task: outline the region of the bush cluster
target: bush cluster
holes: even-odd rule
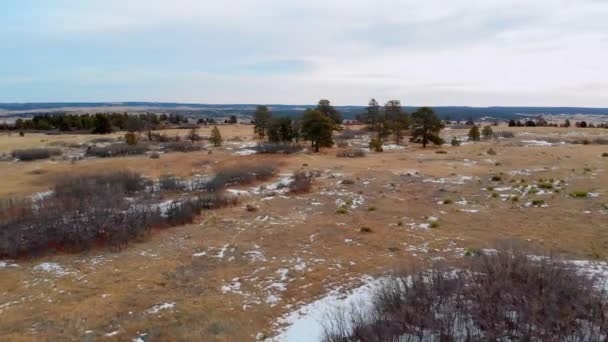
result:
[[[339,150],[336,155],[337,157],[346,158],[355,158],[363,157],[367,156],[365,150],[358,148],[347,148],[345,149]]]
[[[598,288],[596,281],[578,273],[566,264],[552,257],[531,258],[521,251],[503,249],[495,254],[473,253],[463,268],[456,270],[436,265],[429,270],[397,274],[382,285],[373,298],[371,309],[367,312],[338,313],[327,329],[325,341],[496,341],[500,340],[535,341],[603,341],[608,332],[608,309],[606,293]]]
[[[61,149],[47,148],[34,148],[28,149],[15,150],[11,152],[11,156],[22,161],[30,161],[43,159],[47,159],[53,156],[57,156],[62,154]]]
[[[134,145],[130,145],[121,143],[104,146],[91,146],[87,149],[86,154],[87,156],[91,156],[103,158],[122,156],[133,155],[138,155],[146,153],[148,150],[148,146],[142,144]]]
[[[313,176],[312,174],[302,171],[296,171],[293,175],[293,180],[289,186],[291,193],[304,193],[309,192],[312,186]]]
[[[273,143],[269,142],[267,143],[261,143],[256,145],[254,149],[261,154],[275,154],[277,153],[290,154],[298,152],[302,150],[302,146],[301,145],[288,142],[281,142]]]
[[[35,200],[5,200],[0,203],[0,257],[15,258],[25,256],[33,256],[47,252],[58,251],[76,252],[86,250],[98,245],[107,245],[118,249],[123,248],[131,241],[142,238],[152,229],[191,223],[202,209],[213,209],[234,203],[234,198],[224,196],[222,192],[207,192],[185,199],[176,200],[165,206],[158,204],[148,190],[150,182],[138,174],[126,171],[99,174],[65,177],[56,184],[51,195]]]

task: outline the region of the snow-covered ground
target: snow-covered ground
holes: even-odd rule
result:
[[[276,336],[266,341],[269,342],[308,342],[321,341],[325,330],[325,324],[331,321],[335,314],[339,312],[348,311],[355,308],[359,311],[369,310],[371,300],[375,292],[382,284],[387,279],[383,278],[375,279],[371,277],[364,277],[365,284],[352,290],[342,293],[341,288],[332,291],[322,298],[304,306],[297,310],[279,319],[278,323],[287,326]]]

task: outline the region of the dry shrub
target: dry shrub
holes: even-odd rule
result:
[[[264,154],[275,154],[277,153],[290,154],[298,152],[302,150],[302,145],[286,142],[281,143],[261,143],[256,145],[255,149],[257,153]]]
[[[102,158],[122,156],[133,155],[138,155],[146,153],[148,150],[148,146],[141,144],[135,145],[131,145],[121,143],[105,146],[91,146],[87,149],[86,156],[93,156]]]
[[[269,164],[261,165],[249,164],[237,165],[224,168],[218,171],[210,181],[205,184],[204,183],[202,188],[208,191],[220,191],[226,187],[226,186],[251,183],[255,181],[261,181],[266,180],[275,175],[277,168],[276,164]]]
[[[159,184],[160,191],[180,191],[185,190],[185,186],[183,180],[173,175],[162,175],[159,179],[158,185]]]
[[[204,209],[213,209],[228,205],[235,204],[236,198],[228,197],[219,192],[205,192],[189,198],[174,201],[167,208],[158,204],[158,199],[154,198],[148,181],[139,174],[125,171],[84,176],[67,176],[58,181],[51,195],[38,199],[4,200],[0,202],[0,258],[6,257],[13,258],[25,256],[33,256],[54,251],[69,251],[74,252],[86,250],[98,245],[107,245],[117,249],[124,248],[131,241],[141,239],[154,227],[165,227],[190,223]]]
[[[168,152],[174,151],[179,152],[187,152],[200,151],[202,148],[202,146],[195,144],[194,144],[190,141],[172,141],[174,142],[169,142],[163,145],[163,150],[167,151]]]
[[[325,341],[553,341],[603,341],[608,333],[608,310],[606,294],[596,280],[577,273],[571,266],[552,257],[532,258],[520,251],[508,249],[490,254],[481,253],[477,256],[470,257],[463,269],[451,269],[444,266],[435,266],[429,270],[397,274],[381,286],[375,294],[370,312],[339,313],[327,329]]]
[[[357,158],[364,157],[366,156],[366,152],[362,149],[358,148],[346,148],[348,149],[339,150],[336,155],[337,157],[344,158]]]
[[[47,159],[53,156],[57,156],[62,154],[61,149],[41,148],[34,148],[30,149],[15,150],[11,152],[12,157],[18,159],[22,161],[30,161],[43,159]]]
[[[298,171],[293,173],[293,181],[289,185],[290,192],[295,193],[304,193],[309,192],[312,187],[313,175],[309,173],[302,171]]]

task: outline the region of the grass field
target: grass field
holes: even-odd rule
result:
[[[574,140],[606,137],[606,130],[568,128],[494,128],[515,133],[515,138],[469,143],[456,147],[388,146],[383,153],[368,153],[364,158],[337,158],[337,148],[325,149],[318,154],[264,155],[238,153],[253,145],[252,126],[220,126],[226,144],[222,147],[187,153],[172,152],[151,160],[147,155],[99,159],[92,157],[70,162],[62,157],[32,162],[0,161],[0,198],[27,196],[49,190],[62,175],[128,169],[154,179],[167,173],[185,177],[210,174],[227,165],[278,163],[280,170],[276,180],[231,188],[239,191],[240,200],[238,206],[203,212],[194,224],[158,231],[118,252],[101,247],[85,253],[48,255],[37,259],[0,260],[0,339],[8,341],[51,340],[131,340],[142,336],[147,340],[188,340],[243,341],[268,338],[276,334],[278,318],[340,286],[356,286],[364,275],[379,276],[401,266],[444,258],[450,260],[462,258],[467,250],[493,247],[499,241],[511,240],[562,253],[572,258],[603,260],[608,257],[608,158],[603,157],[608,145],[568,143]],[[24,137],[0,135],[0,153],[17,149],[88,142],[98,136],[28,134]],[[297,195],[278,190],[272,191],[274,183],[300,169],[316,174],[311,192]],[[467,130],[449,129],[442,132],[448,142],[452,136],[465,137]],[[365,137],[349,141],[352,146],[366,147]],[[166,135],[186,135],[188,130],[173,130]],[[198,134],[209,137],[210,128],[201,128]],[[569,196],[576,191],[589,193],[584,197]],[[245,210],[248,204],[258,211]]]

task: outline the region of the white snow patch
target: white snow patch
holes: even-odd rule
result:
[[[63,268],[62,266],[56,263],[46,262],[38,265],[33,268],[34,271],[39,271],[51,273],[58,277],[62,277],[71,273]]]
[[[322,341],[324,330],[323,324],[333,317],[333,315],[340,311],[349,312],[351,308],[357,308],[357,312],[364,312],[369,310],[371,305],[374,292],[378,289],[385,280],[384,278],[378,279],[374,279],[366,276],[364,285],[349,291],[344,294],[340,288],[331,291],[327,295],[320,299],[304,306],[297,310],[279,319],[278,323],[287,325],[276,337],[266,340],[269,342],[295,342]]]
[[[156,314],[164,310],[171,310],[175,308],[176,304],[177,303],[171,302],[168,302],[164,303],[155,305],[146,312],[149,314]]]

